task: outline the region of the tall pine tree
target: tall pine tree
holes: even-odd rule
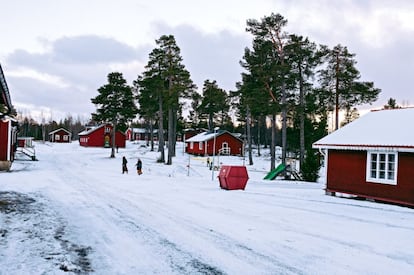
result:
[[[377,100],[380,90],[381,89],[374,88],[373,82],[364,82],[358,81],[361,77],[360,73],[355,66],[356,65],[355,54],[350,53],[347,48],[341,45],[337,45],[331,50],[326,48],[326,55],[325,57],[327,65],[325,69],[320,70],[320,83],[322,88],[327,92],[329,100],[329,105],[332,106],[335,111],[335,129],[338,129],[339,125],[339,114],[340,110],[352,109],[352,107],[363,104],[371,103]]]
[[[118,127],[122,130],[126,130],[127,124],[129,122],[134,118],[138,112],[138,110],[135,104],[134,98],[131,87],[127,85],[126,81],[123,77],[122,73],[117,72],[113,72],[107,75],[108,83],[102,86],[98,90],[99,94],[94,98],[90,99],[97,109],[96,112],[92,114],[92,118],[96,121],[102,123],[113,123],[112,138],[112,143],[111,158],[115,157],[115,133]]]

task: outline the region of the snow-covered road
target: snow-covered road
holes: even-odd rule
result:
[[[0,274],[57,274],[65,272],[107,274],[391,274],[412,274],[414,267],[414,210],[397,206],[325,196],[322,183],[302,183],[262,180],[269,165],[265,159],[257,158],[253,167],[248,167],[250,178],[245,191],[224,191],[219,188],[217,179],[211,180],[211,171],[207,169],[204,158],[186,156],[179,148],[171,166],[155,163],[159,154],[130,143],[113,159],[109,158],[109,150],[101,148],[83,148],[74,142],[70,144],[36,144],[39,162],[15,161],[12,173],[0,173]],[[143,175],[138,176],[133,167],[138,156],[143,160]],[[221,157],[219,162],[242,165],[242,160],[235,157]],[[121,174],[121,156],[128,158],[129,174]],[[188,160],[191,168],[187,176]]]

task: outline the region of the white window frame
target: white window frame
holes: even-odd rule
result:
[[[384,184],[397,185],[398,167],[398,152],[373,151],[367,151],[366,176],[366,181],[371,182]],[[375,156],[375,161],[372,161],[373,156]],[[391,173],[393,174],[393,178],[390,178]],[[376,173],[374,177],[372,173]],[[383,172],[383,177],[381,176]]]

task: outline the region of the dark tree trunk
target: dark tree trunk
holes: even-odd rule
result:
[[[113,127],[111,135],[112,137],[111,136],[112,141],[112,145],[110,158],[115,158],[115,148],[116,140],[115,142],[116,132],[116,122],[113,122]]]
[[[270,170],[271,172],[274,168],[275,170],[275,159],[276,159],[275,155],[276,139],[276,115],[274,114],[272,114],[271,123],[271,146],[270,150],[271,158],[270,166]]]
[[[165,163],[164,141],[164,139],[163,112],[163,106],[162,108],[163,102],[162,97],[160,97],[159,102],[159,121],[158,119],[159,127],[158,136],[159,146],[158,151],[161,153],[160,156],[159,162]]]
[[[253,165],[252,148],[251,128],[251,116],[249,107],[247,107],[246,114],[246,123],[247,135],[249,159],[249,165]]]

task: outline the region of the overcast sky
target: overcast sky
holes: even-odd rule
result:
[[[205,79],[216,80],[219,86],[226,90],[234,90],[242,70],[239,64],[245,48],[251,46],[252,36],[245,31],[247,19],[260,19],[273,13],[280,13],[289,21],[286,31],[307,37],[312,41],[332,47],[338,44],[348,47],[349,52],[356,54],[357,66],[364,81],[373,81],[376,87],[382,90],[378,101],[369,107],[375,108],[383,106],[391,96],[400,105],[414,106],[414,94],[411,88],[414,69],[414,0],[344,0],[340,1],[278,0],[257,0],[253,1],[223,0],[196,1],[192,0],[118,0],[36,0],[0,0],[2,13],[0,54],[0,60],[11,94],[12,102],[18,111],[38,119],[42,113],[45,118],[59,120],[69,114],[87,119],[96,110],[90,99],[96,96],[98,88],[107,83],[108,72],[120,71],[131,85],[148,61],[148,55],[155,46],[155,40],[165,34],[173,34],[181,51],[183,62],[200,91]]]

